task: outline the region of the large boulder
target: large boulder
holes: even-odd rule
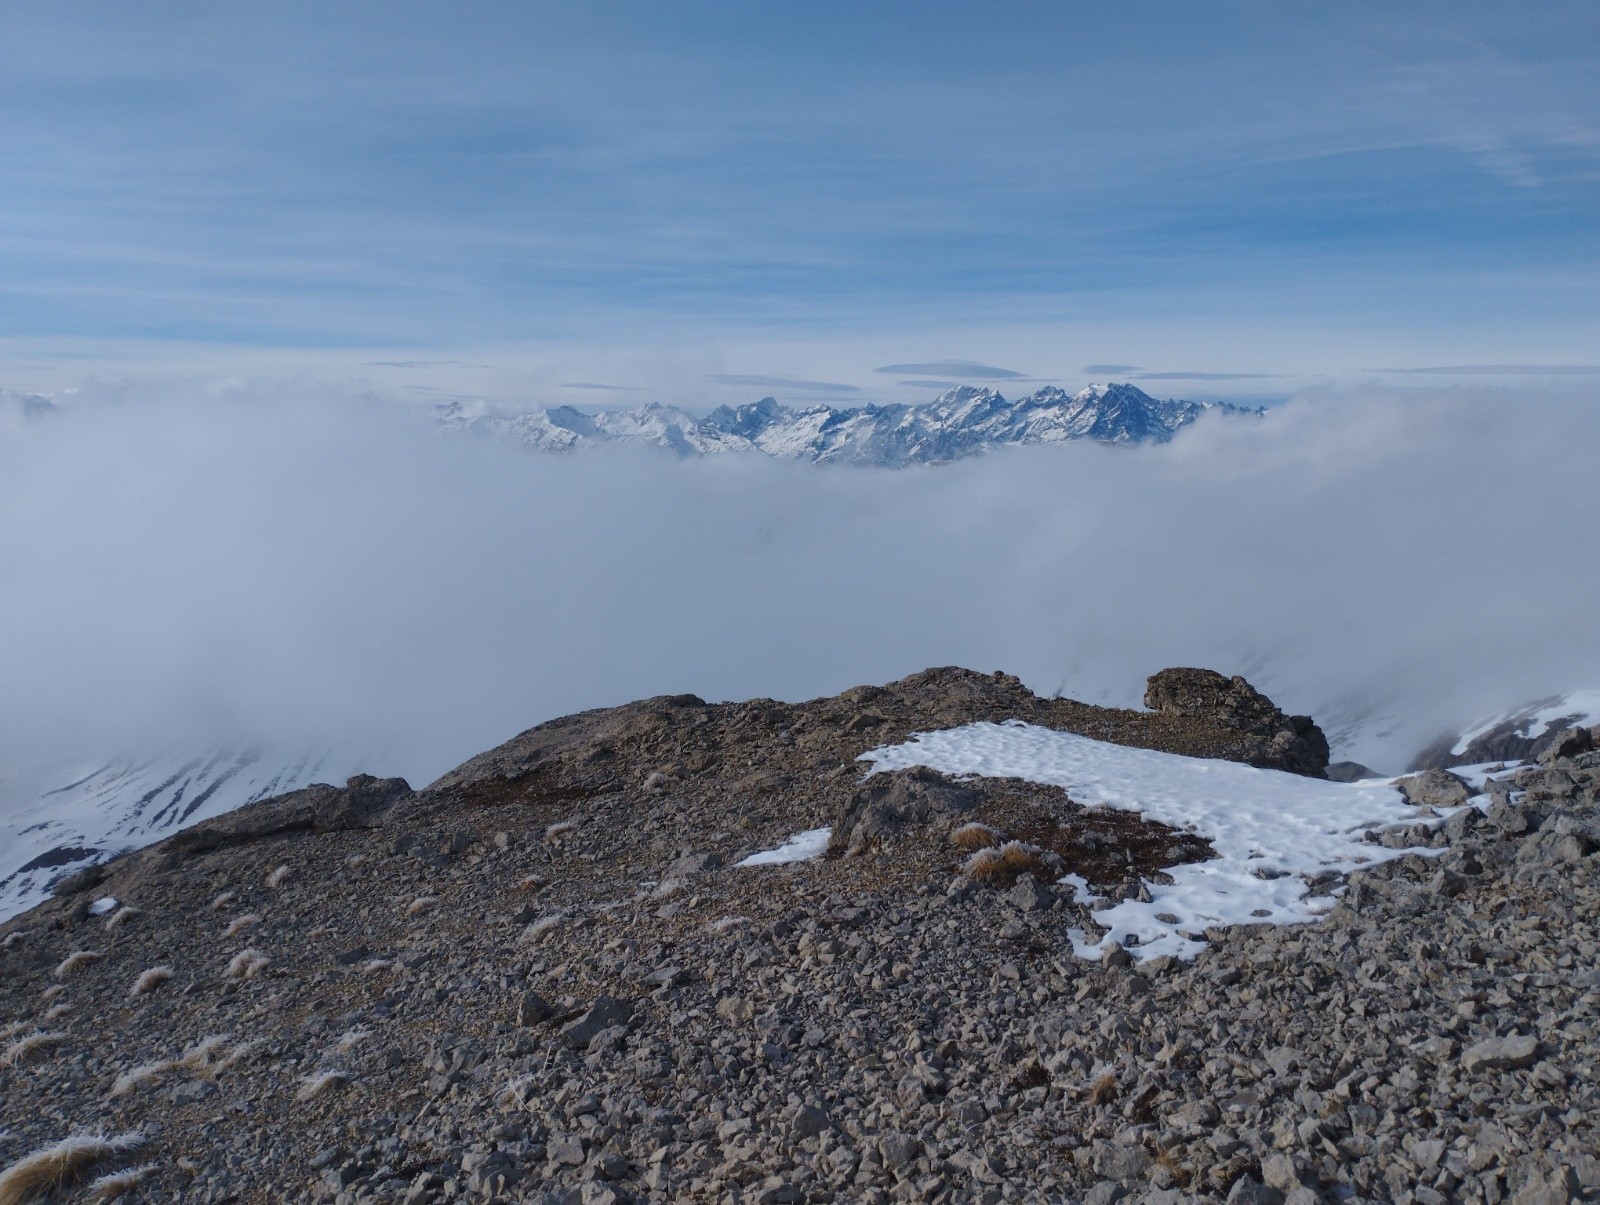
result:
[[[1325,778],[1330,754],[1326,736],[1309,716],[1287,715],[1240,676],[1227,677],[1215,671],[1197,668],[1168,668],[1148,678],[1145,705],[1156,712],[1231,729],[1254,738],[1250,763]]]
[[[972,810],[981,798],[975,790],[933,770],[919,767],[875,775],[848,799],[835,820],[828,848],[829,857],[856,855],[891,840],[908,829],[924,826],[936,818],[957,816]]]

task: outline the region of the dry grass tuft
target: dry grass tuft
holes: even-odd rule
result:
[[[51,1006],[44,1014],[42,1018],[43,1022],[51,1022],[72,1012],[72,1007],[70,1003],[63,1002]]]
[[[236,892],[232,890],[225,890],[212,900],[210,906],[211,910],[221,910],[237,898]]]
[[[363,854],[352,854],[346,858],[344,864],[349,869],[357,869],[364,864],[368,859],[367,855]]]
[[[976,881],[983,882],[992,882],[1003,878],[1006,872],[1004,860],[997,848],[984,848],[976,851],[967,859],[962,868],[964,874]]]
[[[1031,844],[1013,840],[995,848],[978,849],[962,867],[967,876],[978,882],[1001,885],[1010,884],[1023,874],[1054,878],[1059,871],[1061,863],[1060,856]]]
[[[72,953],[56,967],[53,973],[56,978],[61,979],[84,966],[90,965],[100,960],[104,957],[103,953],[91,950],[80,950]]]
[[[0,1056],[0,1066],[19,1067],[46,1055],[69,1040],[65,1033],[36,1031],[25,1035],[11,1043]]]
[[[13,1021],[0,1025],[0,1041],[6,1041],[29,1028],[29,1023],[25,1021]]]
[[[73,1135],[53,1145],[30,1154],[0,1174],[0,1205],[29,1205],[47,1194],[75,1184],[98,1165],[137,1149],[146,1142],[142,1134],[135,1132],[110,1138],[100,1135]]]
[[[43,999],[48,1000],[53,999],[63,994],[67,989],[65,984],[55,984],[47,987],[42,991],[41,995]]]
[[[1094,1106],[1100,1106],[1108,1104],[1115,1100],[1118,1093],[1116,1077],[1112,1074],[1108,1073],[1100,1076],[1091,1084],[1088,1094],[1088,1103]]]
[[[109,916],[104,924],[107,931],[114,931],[129,921],[143,914],[143,909],[130,905],[123,905]]]
[[[362,965],[361,970],[363,974],[376,975],[393,970],[394,965],[389,959],[371,959]]]
[[[217,1051],[227,1044],[229,1039],[222,1035],[209,1035],[186,1050],[173,1062],[173,1066],[182,1068],[193,1073],[207,1072],[214,1068],[214,1056]]]
[[[231,937],[242,931],[259,923],[261,918],[257,913],[247,913],[234,918],[229,922],[225,929],[224,937]]]
[[[224,972],[225,978],[252,978],[265,967],[270,964],[271,959],[260,951],[253,948],[247,948],[234,955]]]
[[[540,918],[524,928],[518,939],[522,944],[528,944],[540,941],[561,923],[562,917],[554,913]]]
[[[350,1074],[341,1070],[324,1070],[304,1079],[295,1099],[301,1102],[313,1100],[335,1087],[344,1085],[352,1080]]]
[[[549,840],[555,840],[575,830],[577,826],[574,821],[560,821],[548,825],[544,832],[544,839]]]
[[[407,908],[407,915],[416,916],[431,909],[437,902],[436,897],[428,896],[419,896],[412,900]]]
[[[729,916],[717,919],[708,923],[706,927],[708,932],[712,934],[720,934],[737,927],[743,926],[749,923],[749,918],[741,916]]]
[[[536,893],[546,887],[546,879],[536,874],[531,874],[522,878],[517,885],[518,890]]]
[[[238,1063],[251,1056],[265,1045],[264,1041],[259,1039],[252,1039],[234,1045],[226,1054],[212,1065],[213,1072],[218,1073],[229,1070]]]
[[[290,878],[292,871],[288,864],[281,864],[268,875],[265,881],[267,886],[274,889],[278,888]]]
[[[25,934],[19,930],[8,934],[0,943],[0,948],[9,949],[14,946],[22,943],[25,939]]]
[[[98,1178],[87,1186],[85,1200],[89,1202],[108,1202],[134,1190],[138,1185],[158,1172],[160,1166],[151,1162],[136,1167],[109,1173]]]
[[[174,972],[170,966],[156,966],[146,970],[139,975],[129,992],[130,998],[137,998],[152,992],[173,978]]]
[[[988,825],[976,822],[960,825],[951,835],[952,843],[959,849],[972,852],[1000,845],[1004,838],[1000,831]]]
[[[334,1048],[337,1052],[346,1053],[371,1036],[372,1030],[357,1026],[346,1031],[337,1041]]]
[[[162,1076],[174,1069],[176,1063],[171,1060],[161,1060],[135,1066],[119,1075],[113,1083],[109,1095],[114,1098],[126,1097],[146,1086],[154,1083]]]

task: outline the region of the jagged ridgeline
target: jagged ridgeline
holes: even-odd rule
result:
[[[1592,730],[1568,729],[1527,766],[1351,783],[1327,779],[1328,746],[1310,718],[1285,714],[1242,679],[1186,668],[1154,676],[1142,712],[1036,697],[1013,676],[940,669],[800,704],[667,696],[550,721],[470,760],[424,789],[367,775],[255,803],[58,882],[54,899],[0,927],[0,1203],[52,1200],[605,1203],[623,1202],[1573,1200],[1600,1187],[1592,1124],[1597,1109],[1600,756]]]
[[[739,407],[721,406],[702,419],[676,407],[658,404],[589,414],[570,406],[537,409],[515,416],[469,414],[459,402],[440,407],[440,421],[447,429],[513,440],[543,451],[568,451],[615,441],[640,442],[669,449],[684,457],[743,451],[809,461],[892,467],[950,461],[1004,446],[1048,444],[1085,439],[1118,444],[1164,442],[1207,410],[1259,414],[1230,404],[1156,399],[1131,384],[1092,385],[1073,394],[1052,386],[1012,401],[990,388],[954,387],[928,405],[872,405],[843,409],[820,405],[792,409],[770,397]]]

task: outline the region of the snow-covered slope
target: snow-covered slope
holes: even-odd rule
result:
[[[1164,441],[1211,406],[1199,402],[1156,399],[1130,384],[1092,385],[1074,394],[1052,386],[1012,401],[992,389],[963,386],[951,389],[926,406],[875,405],[839,410],[823,405],[793,409],[770,397],[739,407],[721,406],[701,420],[677,407],[656,404],[589,415],[568,407],[533,410],[513,417],[469,413],[457,402],[440,409],[440,422],[446,429],[512,439],[542,451],[565,451],[615,440],[643,442],[689,456],[742,451],[793,459],[893,467],[954,460],[1003,446],[1085,439],[1124,444]]]
[[[1584,689],[1546,698],[1483,719],[1458,732],[1447,735],[1423,750],[1412,763],[1412,768],[1420,769],[1533,759],[1564,730],[1573,727],[1592,727],[1600,724],[1600,689]]]
[[[340,783],[361,770],[361,759],[329,754],[289,757],[257,751],[242,753],[214,749],[200,754],[168,754],[145,759],[53,767],[0,777],[0,921],[46,899],[49,884],[64,874],[118,852],[147,846],[179,828],[317,781]]]
[[[923,766],[957,776],[1011,777],[1061,787],[1079,804],[1130,810],[1209,839],[1218,855],[1214,860],[1170,868],[1170,884],[1149,883],[1147,900],[1129,899],[1093,912],[1095,920],[1110,930],[1098,944],[1077,940],[1079,954],[1094,955],[1112,941],[1133,947],[1137,956],[1194,956],[1205,944],[1189,936],[1214,925],[1309,922],[1334,907],[1325,884],[1359,866],[1394,858],[1402,852],[1364,841],[1366,831],[1427,821],[1432,815],[1410,805],[1388,779],[1344,784],[1229,762],[1199,759],[1105,743],[1070,733],[1017,722],[980,724],[917,735],[905,744],[880,748],[865,755],[875,772]]]

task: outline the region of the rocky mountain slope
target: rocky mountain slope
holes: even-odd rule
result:
[[[57,899],[0,926],[0,1202],[60,1172],[75,1178],[61,1199],[221,1202],[1026,1201],[1569,1201],[1600,1190],[1596,1151],[1600,759],[1587,729],[1565,733],[1532,767],[1405,780],[1392,805],[1405,824],[1368,834],[1365,867],[1285,881],[1267,857],[1255,877],[1333,905],[1317,925],[1218,925],[1188,962],[1113,943],[1082,959],[1068,934],[1095,931],[1115,901],[1163,900],[1176,868],[1206,864],[1211,840],[1069,788],[984,773],[959,780],[916,765],[910,735],[1006,721],[1082,736],[1109,759],[1169,756],[1199,777],[1215,766],[1296,793],[1387,790],[1326,783],[1319,730],[1283,714],[1241,681],[1190,669],[1156,675],[1143,713],[1037,698],[1008,676],[938,670],[801,705],[664,697],[542,724],[414,793],[403,781],[360,778],[251,805],[57,885]],[[863,779],[863,753],[897,749],[906,766]]]
[[[114,759],[82,765],[60,765],[0,778],[0,920],[46,899],[50,883],[63,873],[151,843],[186,826],[330,777],[341,780],[362,768],[363,759],[322,751],[312,754],[263,749],[206,748],[196,752],[170,751],[138,759]]]
[[[612,441],[640,442],[666,448],[684,457],[744,451],[809,461],[893,467],[951,461],[1002,446],[1044,444],[1083,439],[1122,444],[1165,441],[1209,408],[1242,412],[1229,404],[1155,399],[1131,384],[1093,384],[1073,394],[1053,386],[1012,401],[990,388],[954,387],[926,406],[874,405],[839,410],[822,404],[795,410],[769,397],[738,408],[723,406],[700,419],[679,408],[660,404],[588,414],[569,406],[536,409],[516,416],[471,414],[456,402],[440,409],[440,421],[447,430],[511,439],[542,451],[567,451]]]

